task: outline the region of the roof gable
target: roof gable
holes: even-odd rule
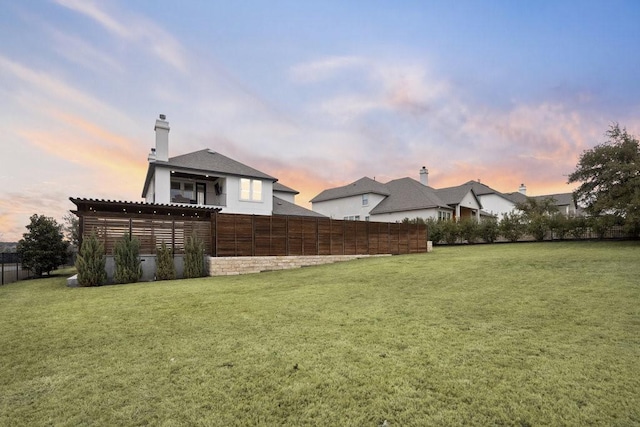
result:
[[[461,185],[462,186],[466,186],[472,188],[475,194],[479,196],[491,194],[495,194],[502,195],[500,192],[478,181],[471,180]]]
[[[299,191],[293,189],[278,182],[274,182],[273,187],[273,191],[276,192],[288,193],[295,194],[299,194]]]
[[[168,162],[156,162],[157,165],[164,165],[171,167],[195,170],[206,172],[255,178],[268,179],[268,180],[277,181],[277,179],[265,173],[209,149],[206,149],[169,158]]]
[[[386,188],[389,190],[389,195],[374,208],[371,210],[371,214],[377,214],[436,208],[452,209],[436,194],[436,190],[431,187],[426,186],[415,180],[407,177],[391,181],[385,184]]]
[[[328,189],[323,191],[314,197],[311,201],[312,203],[325,201],[372,193],[387,196],[390,194],[389,190],[386,185],[367,177],[363,177],[352,183],[344,186]]]
[[[469,183],[455,187],[451,187],[439,189],[435,190],[437,195],[448,205],[459,205],[470,192],[474,198],[480,207],[482,206],[475,192],[471,186],[467,185]]]

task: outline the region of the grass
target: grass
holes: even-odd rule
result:
[[[18,282],[0,289],[0,425],[225,425],[337,425],[341,426],[416,425],[640,425],[640,245],[636,242],[571,242],[437,247],[434,253],[370,259],[324,266],[243,276],[73,289],[65,287],[64,277]]]

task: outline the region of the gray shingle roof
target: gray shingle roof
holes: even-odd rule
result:
[[[431,187],[426,186],[411,178],[401,178],[386,183],[385,186],[389,192],[388,196],[373,209],[371,210],[371,214],[377,214],[397,212],[434,208],[439,208],[452,209],[436,194],[436,190]]]
[[[293,189],[278,182],[274,182],[273,187],[273,191],[295,194],[299,194],[299,191]]]
[[[277,182],[277,179],[267,174],[225,156],[212,150],[205,149],[198,151],[169,158],[168,162],[155,162],[159,165],[165,165],[171,167],[232,175],[254,178],[269,179]]]
[[[388,196],[390,192],[386,185],[367,177],[363,177],[353,183],[340,187],[333,188],[322,191],[311,200],[312,203],[366,194],[373,193]]]
[[[326,216],[294,204],[279,198],[273,195],[273,214],[280,215],[298,216],[315,217],[319,217],[326,218]]]
[[[504,195],[506,198],[514,203],[522,203],[526,202],[527,198],[527,196],[519,192],[514,192],[510,193],[505,193]]]
[[[486,185],[482,183],[477,181],[472,180],[461,185],[471,187],[476,195],[479,196],[490,194],[496,194],[501,195],[503,194]]]
[[[534,196],[533,198],[540,200],[551,198],[555,200],[555,205],[558,206],[574,206],[573,193],[559,193],[557,194]]]
[[[453,187],[444,188],[435,190],[437,195],[448,205],[455,205],[460,204],[465,196],[470,192],[471,192],[478,203],[481,207],[481,204],[476,194],[471,186],[467,183],[459,186]]]

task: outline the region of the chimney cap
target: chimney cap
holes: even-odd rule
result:
[[[160,114],[159,117],[161,120],[165,120],[166,119],[166,115],[164,114]]]

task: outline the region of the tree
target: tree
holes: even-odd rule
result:
[[[184,274],[184,278],[195,278],[204,276],[205,271],[204,266],[204,243],[195,233],[190,237],[189,237],[185,246]]]
[[[139,257],[139,252],[140,244],[138,239],[127,233],[116,244],[114,250],[114,261],[115,265],[114,282],[122,284],[126,283],[137,282],[142,276],[142,270],[141,261]]]
[[[161,247],[157,249],[156,254],[156,280],[170,280],[175,279],[176,273],[174,264],[172,251],[171,248],[167,247],[166,243],[163,241]]]
[[[28,232],[23,234],[23,238],[18,243],[17,251],[21,254],[23,266],[31,271],[39,277],[44,273],[48,274],[66,261],[69,243],[63,240],[62,227],[52,218],[35,214],[30,217],[30,224],[26,226]]]
[[[78,272],[78,284],[81,286],[98,286],[106,282],[107,278],[105,267],[106,262],[104,246],[97,238],[94,232],[90,236],[84,239],[77,258],[75,265]]]
[[[640,143],[638,139],[627,132],[626,128],[621,129],[618,123],[614,123],[605,134],[609,140],[589,150],[585,150],[581,155],[575,171],[568,176],[568,183],[582,183],[574,192],[574,197],[578,203],[584,206],[587,212],[593,216],[599,216],[609,214],[624,218],[626,226],[636,237],[640,231]]]
[[[66,214],[63,218],[65,224],[63,229],[65,236],[72,246],[77,248],[79,245],[79,221],[78,217],[72,214]]]
[[[550,229],[551,215],[556,213],[558,209],[553,198],[536,199],[536,198],[527,197],[526,201],[521,203],[516,203],[516,208],[522,212],[522,216],[526,224],[526,229],[537,241],[541,241],[544,239],[546,232]]]

